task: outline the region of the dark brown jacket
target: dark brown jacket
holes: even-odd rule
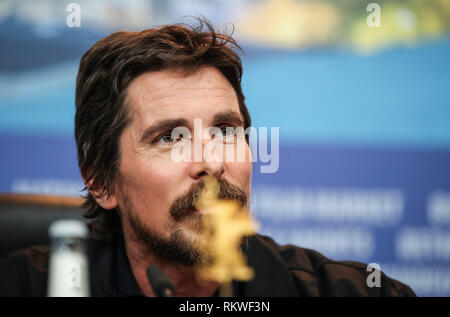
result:
[[[250,239],[246,252],[248,263],[255,271],[255,278],[249,282],[237,282],[233,283],[234,296],[348,296],[415,296],[414,292],[407,286],[381,273],[381,280],[380,287],[368,287],[366,282],[368,275],[372,272],[367,272],[365,264],[356,262],[333,261],[315,251],[290,245],[280,246],[268,237],[257,235]],[[91,292],[92,296],[137,296],[141,293],[131,272],[121,238],[106,242],[91,239],[88,243],[88,255],[90,264]],[[46,296],[49,247],[33,247],[15,252],[0,261],[0,296]]]

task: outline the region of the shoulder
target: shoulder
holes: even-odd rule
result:
[[[49,250],[48,246],[34,246],[29,248],[19,250],[9,254],[0,260],[0,296],[45,296],[46,279],[48,267],[48,256]]]
[[[410,287],[394,279],[390,278],[382,272],[368,268],[367,264],[353,261],[336,261],[328,258],[317,251],[292,245],[279,245],[272,239],[266,236],[258,235],[257,239],[279,257],[287,270],[289,270],[293,278],[300,293],[312,296],[416,296]]]

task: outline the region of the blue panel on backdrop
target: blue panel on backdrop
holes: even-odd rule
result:
[[[409,284],[419,295],[450,295],[450,163],[450,151],[429,151],[301,145],[289,146],[280,147],[280,168],[275,174],[259,174],[259,164],[254,166],[252,197],[252,210],[262,225],[262,232],[274,237],[281,243],[291,243],[315,249],[334,259],[379,263],[383,271]]]
[[[11,192],[45,194],[68,195],[78,195],[83,188],[81,178],[78,169],[76,149],[73,137],[47,137],[39,136],[31,137],[9,136],[2,135],[0,138],[0,145],[2,149],[2,155],[0,169],[0,192]]]

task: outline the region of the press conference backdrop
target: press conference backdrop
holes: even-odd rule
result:
[[[83,185],[78,171],[73,133],[75,78],[80,57],[94,42],[113,31],[121,29],[133,30],[174,22],[195,22],[186,15],[204,15],[222,30],[231,31],[231,22],[235,25],[234,34],[244,48],[243,58],[244,68],[243,88],[254,127],[280,127],[279,169],[275,173],[262,174],[259,167],[270,163],[259,162],[254,165],[251,210],[261,224],[261,232],[273,237],[280,243],[289,243],[315,249],[334,259],[377,263],[390,276],[407,283],[421,296],[450,296],[450,45],[449,28],[450,6],[444,1],[377,1],[382,13],[379,27],[368,23],[367,1],[155,1],[77,1],[82,14],[78,28],[76,18],[68,19],[68,1],[3,1],[0,6],[0,192],[52,194],[79,196]]]

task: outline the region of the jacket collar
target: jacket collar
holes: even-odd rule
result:
[[[116,263],[116,257],[115,259],[117,241],[114,239],[110,241],[105,241],[90,239],[88,245],[88,255],[90,271],[91,295],[93,297],[108,297],[117,296],[115,289],[115,278],[114,274]]]
[[[284,263],[283,259],[267,244],[263,240],[259,235],[254,235],[248,239],[248,246],[244,252],[246,254],[248,266],[253,267],[254,271],[254,278],[247,282],[238,282],[234,283],[235,296],[244,297],[253,297],[270,296],[285,297],[300,296],[291,273]]]

